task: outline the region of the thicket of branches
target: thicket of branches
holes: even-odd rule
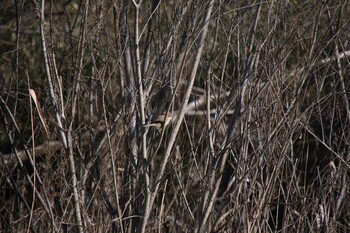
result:
[[[0,89],[0,232],[303,232],[350,232],[349,166],[350,162],[350,108],[349,104],[350,8],[348,1],[195,1],[191,0],[163,1],[38,1],[4,1],[0,11]],[[159,131],[151,127],[142,127],[167,110],[174,116],[170,125]]]

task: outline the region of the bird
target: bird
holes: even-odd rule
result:
[[[164,124],[164,128],[171,122],[172,118],[173,118],[171,113],[169,112],[167,112],[161,115],[151,123],[149,124],[144,125],[144,127],[154,127],[158,129],[156,130],[160,130],[163,126]]]

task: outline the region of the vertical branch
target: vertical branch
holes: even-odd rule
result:
[[[145,123],[145,115],[144,108],[145,110],[144,101],[144,95],[142,81],[141,64],[139,43],[141,38],[139,34],[139,21],[140,21],[139,17],[141,2],[138,5],[137,3],[133,1],[135,5],[135,45],[136,63],[137,83],[139,94],[139,100],[141,119],[141,124],[144,125]],[[146,142],[147,144],[146,134],[142,132],[142,152],[143,158],[146,162],[147,160],[147,147]],[[146,177],[146,183],[148,187],[149,181]]]
[[[131,210],[130,215],[138,215],[138,211],[139,207],[137,202],[139,194],[138,180],[139,174],[138,168],[139,164],[138,157],[137,132],[137,127],[136,122],[137,116],[136,107],[136,103],[135,78],[132,64],[130,38],[130,31],[128,23],[128,16],[130,5],[130,1],[124,1],[122,21],[123,33],[123,40],[124,44],[122,45],[124,50],[123,54],[123,58],[125,66],[125,73],[126,87],[125,89],[129,91],[126,95],[127,99],[127,113],[129,121],[128,130],[129,130],[129,134],[128,138],[130,142],[129,147],[129,163],[131,168],[130,172],[134,175],[125,177],[128,179],[125,183],[130,186],[130,197],[124,197],[129,199],[133,199],[135,202],[134,206],[129,207]],[[138,222],[138,218],[132,218],[131,220],[130,229],[136,229]],[[118,10],[116,1],[114,4],[116,10],[117,8]]]
[[[67,148],[67,140],[61,118],[65,119],[65,116],[61,114],[61,111],[59,110],[65,106],[59,106],[58,103],[55,93],[53,81],[51,76],[50,63],[49,54],[47,48],[47,44],[44,29],[45,20],[44,15],[45,0],[41,0],[41,7],[39,7],[40,11],[40,34],[42,47],[43,51],[45,66],[46,76],[48,81],[51,100],[55,109],[55,115],[56,119],[59,129],[59,131],[64,148]]]
[[[51,75],[50,65],[49,54],[47,49],[47,45],[44,28],[45,22],[45,17],[44,19],[45,13],[44,11],[45,7],[45,0],[41,0],[41,6],[39,7],[37,3],[36,1],[36,3],[38,10],[39,8],[40,16],[40,31],[41,43],[43,51],[45,67],[46,75],[48,81],[51,100],[55,109],[55,117],[58,125],[59,131],[61,137],[61,141],[65,149],[69,148],[68,147],[67,137],[66,137],[64,128],[62,123],[62,119],[64,119],[63,111],[59,111],[65,107],[63,106],[59,106],[55,93],[53,81]],[[61,98],[63,98],[62,95]],[[51,208],[48,209],[51,210]],[[82,233],[82,231],[79,232]],[[80,212],[79,215],[80,217]]]
[[[159,182],[162,178],[164,174],[165,168],[170,156],[171,151],[175,142],[176,137],[178,133],[186,112],[187,106],[192,90],[197,71],[204,45],[204,43],[208,30],[210,19],[211,14],[214,2],[214,0],[212,0],[209,4],[205,17],[203,21],[203,27],[201,35],[199,42],[199,46],[196,52],[193,67],[191,73],[189,82],[183,100],[176,124],[173,130],[168,144],[165,150],[165,154],[164,155],[158,172],[155,181],[155,186],[151,194],[150,206],[144,216],[143,223],[143,233],[150,215],[150,212],[156,196],[159,188],[160,182]]]
[[[145,125],[145,115],[144,96],[142,78],[141,68],[140,49],[140,44],[141,36],[139,32],[139,24],[140,18],[139,20],[140,9],[142,1],[138,3],[134,2],[135,10],[135,38],[135,45],[136,63],[137,79],[138,83],[137,83],[139,94],[139,100],[141,119],[141,125]],[[148,213],[150,206],[150,180],[147,162],[143,167],[144,169],[143,173],[145,181],[146,197],[144,204],[144,213]],[[147,150],[147,135],[144,129],[145,128],[141,129],[142,135],[142,156],[144,161],[148,161]],[[143,220],[143,224],[140,227],[140,232],[144,232],[146,224]]]
[[[85,48],[86,34],[87,24],[89,9],[89,0],[86,0],[84,9],[84,13],[81,25],[79,36],[77,60],[75,67],[75,73],[73,83],[73,90],[72,97],[73,95],[71,111],[72,118],[70,121],[67,134],[68,136],[69,165],[70,167],[72,178],[73,194],[75,209],[76,219],[78,226],[79,232],[82,233],[83,231],[83,225],[82,216],[80,208],[80,199],[78,189],[78,185],[77,174],[75,166],[73,139],[73,124],[75,120],[76,112],[77,108],[78,93],[80,90],[80,86],[79,82],[82,71],[83,62],[85,53]]]
[[[135,102],[136,98],[136,94],[134,90],[135,88],[135,79],[132,66],[131,52],[130,43],[130,33],[128,23],[128,15],[129,7],[127,3],[124,9],[124,17],[123,22],[125,31],[124,46],[124,53],[125,71],[127,79],[127,84],[129,92],[128,98],[129,112],[132,114],[130,122],[130,133],[132,160],[135,166],[138,164],[137,150],[138,152],[137,141],[136,117],[137,115],[135,109],[136,109]]]

